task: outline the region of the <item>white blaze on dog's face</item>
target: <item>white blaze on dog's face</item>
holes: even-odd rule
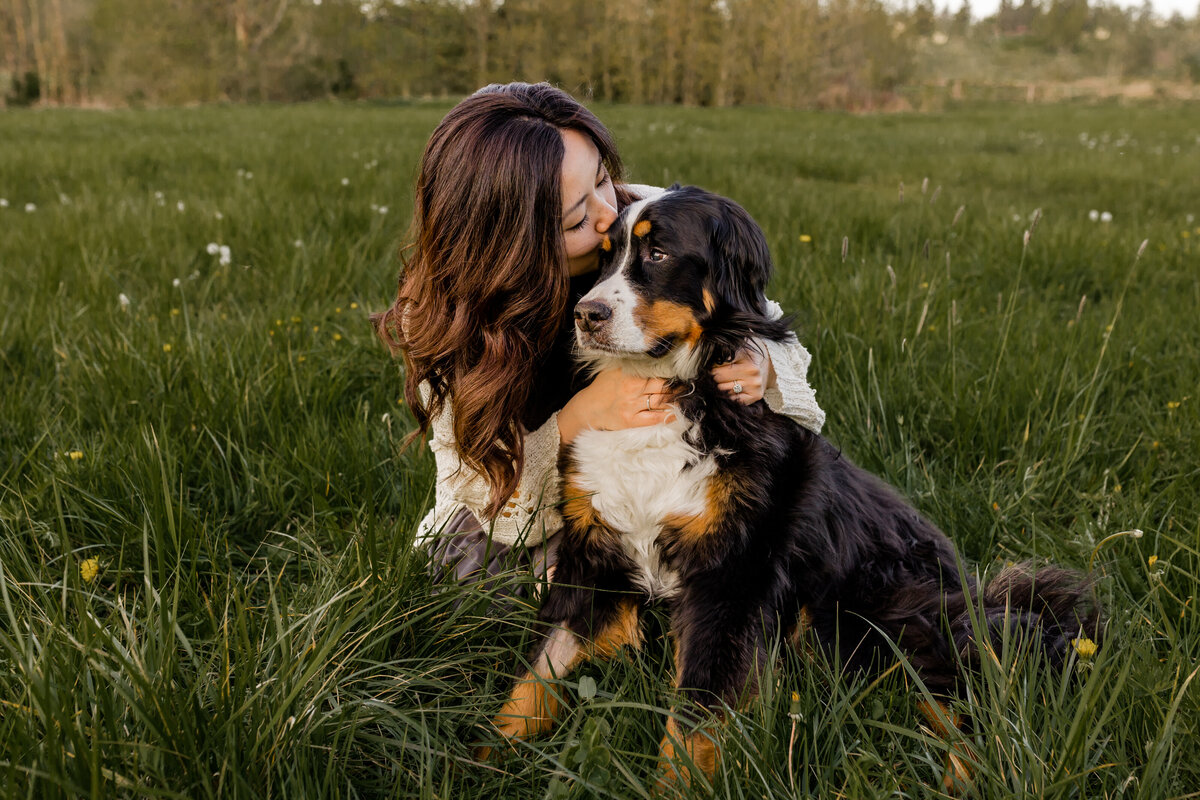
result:
[[[586,358],[598,365],[618,360],[626,367],[670,377],[689,377],[696,370],[691,361],[703,330],[694,305],[704,297],[696,281],[701,275],[681,267],[696,260],[693,253],[680,253],[678,237],[672,237],[665,227],[655,230],[656,208],[672,191],[629,205],[602,244],[601,276],[596,286],[581,299],[575,310],[577,341]],[[676,253],[667,252],[671,245],[676,245]]]
[[[771,270],[770,256],[761,230],[741,207],[732,201],[694,187],[673,188],[624,208],[601,245],[599,281],[575,307],[576,339],[583,357],[599,368],[615,364],[641,375],[685,379],[693,379],[702,361],[701,342],[718,309],[761,313],[765,306],[764,287]]]

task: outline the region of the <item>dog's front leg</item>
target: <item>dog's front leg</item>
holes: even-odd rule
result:
[[[776,632],[779,623],[747,600],[746,586],[740,588],[691,584],[677,602],[671,625],[676,638],[677,689],[705,716],[720,715],[724,706],[738,706],[757,692],[757,678],[767,659],[766,643]],[[680,713],[678,708],[669,723],[660,748],[660,785],[677,780],[691,783],[693,766],[711,780],[720,757],[718,730],[715,726],[685,726],[676,721]]]
[[[565,541],[560,551],[555,583],[551,587],[539,615],[540,627],[544,632],[530,657],[530,669],[518,678],[507,701],[494,720],[495,727],[506,740],[523,739],[544,733],[552,727],[561,706],[561,699],[549,681],[566,677],[587,658],[611,658],[623,645],[639,646],[641,641],[637,598],[629,593],[628,581],[618,572],[598,571],[595,565],[569,551]],[[489,758],[493,750],[485,746],[476,751],[481,760]]]

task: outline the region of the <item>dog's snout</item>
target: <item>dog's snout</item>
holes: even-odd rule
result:
[[[585,301],[577,304],[574,311],[574,317],[577,325],[581,330],[588,331],[594,330],[612,317],[612,308],[604,302],[598,301]]]

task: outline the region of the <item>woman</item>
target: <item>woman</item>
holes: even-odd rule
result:
[[[586,428],[620,429],[662,423],[671,412],[663,381],[633,378],[617,369],[601,372],[588,383],[573,371],[570,358],[573,306],[595,281],[600,241],[623,206],[658,189],[622,183],[621,163],[610,133],[593,114],[565,93],[544,83],[488,85],[456,106],[439,124],[424,150],[417,182],[412,237],[395,304],[373,319],[381,336],[406,362],[405,397],[423,434],[428,432],[437,467],[436,504],[420,526],[418,541],[458,580],[482,579],[514,561],[532,565],[539,575],[553,562],[553,535],[559,527],[557,450]],[[770,406],[818,432],[825,418],[805,377],[810,357],[798,341],[753,348],[712,372],[733,402],[753,403],[765,396]]]

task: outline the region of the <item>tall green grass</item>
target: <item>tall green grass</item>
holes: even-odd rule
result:
[[[399,402],[401,373],[373,338],[365,314],[390,302],[419,150],[447,106],[324,106],[124,112],[46,111],[0,114],[0,425],[0,783],[9,797],[649,797],[655,777],[654,755],[672,704],[670,648],[662,639],[560,682],[569,707],[555,734],[520,746],[516,757],[480,766],[471,757],[527,648],[532,605],[497,615],[475,587],[435,593],[410,545],[415,524],[431,501],[432,462],[423,448],[398,449],[412,422]],[[754,110],[601,107],[638,182],[700,184],[740,199],[766,228],[778,265],[771,295],[799,315],[800,335],[815,355],[810,377],[829,416],[825,434],[855,460],[898,486],[984,571],[1025,558],[1093,569],[1110,621],[1101,651],[1058,675],[1009,647],[972,680],[967,703],[975,728],[953,745],[971,753],[978,797],[1186,797],[1200,794],[1197,591],[1200,580],[1200,368],[1200,117],[1186,108],[970,108],[941,115],[872,117]],[[903,666],[879,680],[843,674],[821,652],[782,650],[758,697],[724,726],[724,759],[712,790],[720,797],[939,797],[947,745],[923,729],[913,708],[922,688]]]

